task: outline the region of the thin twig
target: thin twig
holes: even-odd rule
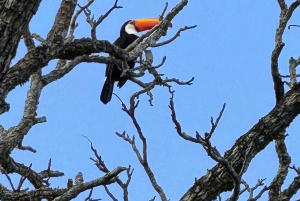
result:
[[[16,189],[15,189],[11,179],[4,168],[1,166],[0,167],[0,172],[5,175],[10,184],[11,188],[12,188],[13,192],[16,192]]]
[[[292,56],[289,61],[289,65],[290,77],[290,87],[293,87],[297,82],[297,78],[296,69],[298,65],[299,67],[300,63],[300,57],[297,58],[299,59],[294,59]]]
[[[109,190],[105,184],[104,187],[106,192],[113,201],[118,201],[114,196]]]
[[[295,27],[300,27],[299,25],[289,25],[288,28],[289,30],[291,26],[292,28],[292,26]]]
[[[283,78],[290,78],[292,76],[288,75],[279,75]],[[296,74],[296,77],[300,77],[300,74]]]
[[[208,138],[209,140],[217,127],[220,120],[226,107],[226,103],[224,103],[218,117],[217,118],[217,119],[214,123],[213,118],[212,116],[211,119],[211,129],[208,136]]]
[[[31,34],[29,28],[29,26],[27,26],[24,30],[23,34],[24,42],[28,50],[29,51],[34,48],[35,48],[35,44],[33,38],[32,40]]]
[[[22,142],[20,142],[17,148],[21,150],[27,150],[31,152],[36,153],[36,150],[30,146],[24,146],[23,147]]]
[[[93,188],[91,188],[89,194],[87,198],[85,198],[85,201],[90,201],[91,199],[92,194],[93,190]]]
[[[164,15],[168,7],[168,1],[167,3],[166,1],[165,6],[162,12],[159,16],[159,20],[162,21],[164,17]]]
[[[95,0],[89,0],[87,4],[84,6],[80,6],[78,3],[78,7],[80,8],[73,17],[70,25],[69,33],[67,38],[70,40],[72,40],[74,37],[74,32],[78,25],[78,23],[76,23],[76,21],[78,17],[82,12],[83,11],[89,7],[94,1]]]
[[[143,167],[148,176],[153,187],[160,196],[161,200],[163,201],[167,201],[166,195],[165,194],[163,190],[158,184],[152,171],[148,163],[147,150],[147,142],[146,138],[143,133],[139,124],[136,119],[135,115],[135,109],[137,106],[136,104],[133,109],[128,109],[121,99],[117,96],[121,102],[122,106],[122,110],[130,117],[136,129],[140,139],[142,142],[142,150],[143,148],[142,155],[141,155],[139,150],[137,148],[135,142],[135,138],[130,139],[128,135],[126,137],[124,132],[121,134],[117,132],[116,134],[120,137],[124,139],[126,141],[130,143],[134,151],[135,152],[140,163]]]
[[[121,6],[117,6],[118,0],[116,0],[114,4],[105,14],[100,16],[97,20],[94,20],[94,17],[91,17],[91,12],[87,7],[83,10],[87,18],[87,21],[90,25],[92,27],[91,32],[91,36],[93,40],[95,40],[97,39],[96,34],[96,29],[99,24],[106,18],[107,18],[110,13],[115,9],[124,8]]]
[[[300,168],[295,166],[295,163],[293,166],[289,166],[289,168],[295,170],[295,171],[299,176],[300,174]]]
[[[47,171],[46,169],[48,176],[49,177],[45,180],[42,180],[47,184],[45,185],[50,186],[49,179],[50,181],[51,173],[51,166],[52,160],[50,157],[48,164]]]
[[[179,29],[175,35],[171,38],[165,41],[158,43],[157,43],[153,45],[150,46],[152,47],[159,47],[170,43],[176,39],[178,37],[179,37],[181,32],[189,29],[192,29],[198,26],[196,25],[192,26],[186,26],[182,28]]]
[[[129,166],[126,170],[127,176],[128,178],[126,182],[122,182],[122,180],[117,177],[116,177],[106,184],[117,182],[120,187],[121,187],[123,191],[123,195],[124,201],[128,201],[128,187],[131,180],[132,175],[133,173],[133,169],[131,172],[131,166]],[[90,147],[96,157],[96,159],[90,158],[93,162],[94,161],[99,170],[105,173],[111,172],[109,170],[102,159],[99,155],[97,151],[93,146],[91,141],[90,140],[87,136],[82,136],[84,137],[90,142],[91,146],[92,147]],[[109,192],[107,187],[105,186],[103,187],[107,188],[107,192]],[[111,197],[110,194],[109,196]]]
[[[19,192],[20,192],[22,186],[24,182],[30,173],[31,171],[32,163],[31,163],[28,168],[27,173],[20,178],[20,181],[16,191]]]
[[[263,194],[265,191],[269,190],[269,187],[265,186],[264,187],[257,195],[257,196],[254,197],[253,194],[256,189],[260,186],[262,186],[265,184],[262,182],[266,180],[264,179],[259,179],[256,185],[252,188],[250,188],[248,184],[243,180],[241,180],[241,185],[242,183],[245,187],[244,189],[240,191],[240,195],[244,193],[246,191],[250,192],[249,193],[249,196],[247,200],[248,201],[255,201],[259,199]]]

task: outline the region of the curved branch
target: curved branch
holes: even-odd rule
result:
[[[288,173],[288,169],[291,162],[291,158],[288,153],[287,150],[286,146],[285,141],[284,139],[278,139],[280,140],[276,140],[276,151],[278,156],[279,162],[279,166],[278,171],[275,177],[271,183],[270,186],[269,196],[269,200],[276,200],[280,194],[284,181]]]
[[[284,96],[284,84],[280,75],[279,70],[278,63],[278,59],[285,44],[282,41],[282,37],[285,30],[288,22],[292,15],[294,11],[300,4],[300,2],[297,0],[288,8],[283,0],[278,0],[278,2],[281,8],[280,19],[278,28],[276,29],[275,42],[276,42],[274,50],[272,51],[271,62],[271,72],[274,84],[274,88],[276,97],[276,102],[279,102]]]
[[[150,46],[153,47],[157,47],[165,45],[170,43],[176,39],[178,37],[179,37],[181,32],[189,29],[192,29],[198,26],[196,25],[192,26],[186,26],[182,28],[179,29],[175,35],[171,38],[165,41],[152,45]]]
[[[228,160],[232,165],[233,169],[242,177],[241,169],[247,170],[248,167],[252,159],[272,141],[284,137],[280,135],[290,124],[300,112],[300,84],[296,84],[293,89],[286,93],[285,97],[273,108],[271,112],[259,120],[259,122],[252,127],[248,132],[240,137],[232,148],[226,152],[224,158]],[[180,200],[211,200],[221,193],[233,189],[233,182],[224,167],[220,163],[214,167],[204,176],[196,181],[196,182]]]

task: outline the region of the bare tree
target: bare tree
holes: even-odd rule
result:
[[[299,174],[299,169],[295,165],[291,166],[291,158],[288,153],[285,143],[286,129],[300,112],[300,86],[297,80],[296,68],[300,63],[300,59],[291,58],[289,62],[290,75],[284,76],[279,73],[278,59],[284,46],[282,36],[293,13],[300,5],[300,1],[296,0],[289,6],[282,0],[277,0],[281,11],[275,38],[275,45],[271,58],[271,71],[273,79],[276,101],[275,107],[246,133],[240,136],[232,147],[223,155],[212,145],[211,138],[220,120],[227,104],[224,104],[216,120],[211,119],[211,129],[202,135],[197,132],[194,136],[186,133],[176,115],[176,109],[174,101],[175,95],[171,84],[188,85],[192,84],[193,78],[187,81],[181,81],[177,78],[168,78],[159,73],[159,69],[164,63],[166,58],[157,66],[153,66],[153,54],[147,47],[159,47],[169,44],[177,38],[181,32],[196,26],[186,26],[178,30],[176,34],[166,41],[158,42],[161,37],[166,35],[172,21],[181,10],[188,4],[188,0],[182,0],[164,17],[168,7],[167,2],[160,16],[161,23],[135,41],[132,45],[123,50],[105,40],[99,40],[96,35],[97,27],[112,11],[121,7],[116,0],[111,8],[103,15],[96,19],[91,14],[90,6],[95,0],[88,1],[86,5],[79,5],[77,0],[62,0],[51,29],[45,39],[35,33],[31,33],[28,25],[34,15],[38,10],[41,0],[33,0],[25,2],[8,0],[0,2],[0,113],[9,112],[9,104],[5,102],[7,95],[17,86],[31,80],[22,117],[18,124],[6,130],[0,124],[0,171],[8,180],[11,188],[6,187],[0,183],[0,200],[71,200],[84,191],[91,190],[86,200],[100,200],[92,198],[93,188],[102,185],[113,201],[119,200],[110,191],[108,186],[113,183],[118,184],[123,191],[123,201],[128,201],[128,188],[134,170],[130,167],[115,167],[112,171],[107,167],[91,141],[91,149],[95,156],[91,159],[104,175],[93,180],[84,182],[83,173],[79,172],[74,179],[69,179],[66,188],[54,188],[50,186],[49,180],[53,177],[61,177],[63,172],[51,170],[51,159],[46,170],[39,172],[35,171],[30,165],[26,166],[14,160],[11,156],[11,152],[15,149],[27,150],[33,152],[37,151],[33,147],[23,145],[23,140],[33,126],[46,121],[46,117],[36,116],[41,92],[46,86],[63,77],[71,71],[79,64],[85,62],[103,63],[107,64],[114,63],[121,64],[125,61],[137,61],[140,65],[132,69],[124,68],[123,75],[141,87],[141,91],[132,94],[128,106],[118,97],[122,105],[122,109],[132,121],[142,143],[142,151],[137,148],[135,138],[117,131],[116,135],[130,144],[140,163],[161,200],[167,201],[168,197],[157,181],[148,161],[147,140],[135,115],[139,102],[138,97],[143,94],[148,94],[150,106],[153,99],[151,91],[154,87],[163,86],[168,88],[170,95],[170,101],[169,105],[171,117],[179,136],[188,141],[199,144],[204,148],[210,158],[218,163],[207,174],[195,180],[194,185],[182,196],[181,201],[221,200],[220,195],[226,191],[232,191],[232,195],[227,200],[237,200],[242,193],[249,192],[249,200],[258,200],[264,192],[268,191],[270,200],[290,200],[300,187],[299,176],[296,176],[286,189],[282,190],[282,186],[290,167]],[[242,178],[254,157],[274,140],[276,144],[276,150],[280,164],[277,174],[269,185],[264,185],[264,179],[258,180],[257,185],[251,188]],[[76,21],[81,14],[86,16],[87,21],[91,28],[91,37],[76,39],[73,34],[78,25]],[[25,56],[12,66],[11,61],[15,56],[22,37],[28,51]],[[41,70],[53,59],[58,59],[55,69],[43,76]],[[17,173],[22,177],[16,187],[10,177],[11,173]],[[153,81],[144,83],[140,78],[147,72],[153,76]],[[25,189],[21,187],[26,179],[32,184],[33,189]],[[127,181],[122,181],[118,176],[123,171],[127,176]],[[106,57],[93,54],[105,52],[112,56]],[[259,186],[265,186],[255,196],[254,192]],[[289,86],[290,91],[284,92],[284,83]],[[139,59],[144,51],[145,59]],[[289,81],[282,80],[289,77]]]

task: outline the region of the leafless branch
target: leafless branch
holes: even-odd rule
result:
[[[154,81],[153,81],[156,85],[161,83],[162,79],[161,77],[162,75],[157,73],[156,69],[162,66],[164,63],[166,59],[166,57],[164,57],[162,63],[157,66],[158,67],[154,67],[152,66],[153,60],[153,55],[151,50],[145,50],[146,60],[147,63],[146,64],[147,68],[145,69],[148,70],[149,73],[153,75],[154,79]]]
[[[289,166],[289,168],[295,170],[295,171],[299,176],[300,172],[300,168],[295,166],[294,164],[293,166]]]
[[[143,88],[143,89],[137,92],[132,95],[130,100],[131,106],[131,110],[136,107],[136,104],[134,100],[136,98],[138,99],[139,96],[144,93],[149,93],[150,98],[149,101],[151,106],[152,97],[153,98],[149,92],[151,92],[150,90],[154,88],[156,84],[157,85],[162,85],[168,87],[170,93],[171,91],[171,85],[170,85],[167,83],[173,82],[179,85],[191,85],[194,79],[194,78],[189,79],[191,80],[185,81],[180,81],[179,79],[175,78],[166,78],[162,80],[161,75],[159,74],[152,73],[150,74],[154,74],[155,79],[151,82],[145,83],[140,80],[133,77],[129,77],[130,80],[138,85]],[[152,69],[148,69],[149,71]]]
[[[84,13],[85,13],[87,18],[87,22],[91,25],[92,29],[91,30],[91,36],[93,40],[95,40],[97,39],[96,34],[96,29],[99,24],[106,18],[107,18],[110,13],[115,9],[123,8],[124,7],[120,6],[117,5],[118,1],[119,0],[116,0],[114,4],[105,14],[100,16],[97,20],[94,20],[94,17],[89,16],[91,15],[91,11],[86,7],[85,9],[84,7]]]
[[[136,105],[132,108],[128,109],[121,99],[118,97],[120,100],[122,104],[122,109],[131,119],[136,129],[140,139],[142,142],[142,147],[143,151],[141,156],[140,152],[136,146],[134,135],[132,139],[127,135],[126,137],[125,135],[125,131],[121,134],[117,132],[116,134],[123,139],[131,144],[132,147],[140,163],[143,167],[148,176],[153,187],[157,192],[159,194],[162,201],[167,201],[166,195],[165,194],[163,190],[158,184],[152,171],[148,163],[147,150],[147,142],[146,138],[143,133],[140,126],[135,117],[135,108],[138,106]]]
[[[5,169],[1,166],[0,167],[0,172],[5,175],[10,184],[11,187],[14,193],[16,190],[17,189],[15,189],[11,179]]]
[[[152,82],[148,83],[145,83],[140,80],[133,77],[129,77],[128,79],[134,83],[135,83],[141,87],[144,88],[148,87]]]
[[[159,20],[161,21],[162,19],[163,21],[164,15],[168,7],[168,1],[167,3],[166,1],[165,6],[162,12],[159,16]]]
[[[153,61],[153,56],[151,50],[145,50],[146,58],[146,60],[142,62],[142,64],[139,68],[133,69],[135,70],[139,69],[139,73],[138,76],[140,76],[144,75],[145,70],[149,70],[149,73],[154,75],[154,81],[148,85],[144,88],[141,90],[133,94],[130,98],[130,111],[133,111],[134,107],[136,107],[134,99],[139,97],[141,94],[146,93],[149,95],[149,102],[151,106],[153,106],[152,102],[153,98],[153,94],[151,92],[151,88],[152,90],[155,86],[156,85],[155,80],[159,77],[160,80],[161,78],[157,75],[156,71],[151,70]],[[130,74],[130,78],[133,73],[133,71],[132,70],[129,70]]]
[[[288,29],[290,29],[290,27],[300,27],[299,25],[290,25],[289,24]]]
[[[23,36],[24,42],[28,50],[28,51],[34,48],[35,48],[35,44],[31,36],[31,34],[29,28],[29,24],[24,31],[23,34]]]
[[[67,42],[63,45],[57,45],[55,49],[51,48],[51,42],[55,35],[55,30],[48,34],[47,43],[43,43],[43,46],[39,46],[35,48],[15,65],[8,70],[3,79],[4,84],[0,88],[3,92],[2,100],[0,98],[0,113],[3,113],[9,110],[9,105],[5,101],[7,94],[16,86],[27,81],[30,75],[38,69],[43,67],[51,60],[57,58],[57,59],[68,60],[87,54],[104,52],[109,53],[114,57],[125,61],[134,60],[147,48],[152,44],[155,44],[161,37],[165,35],[172,19],[187,5],[188,1],[186,0],[181,0],[167,15],[162,21],[156,31],[143,41],[138,44],[131,52],[119,48],[104,40],[95,40],[88,38],[75,39],[71,42]],[[64,32],[65,28],[64,25],[68,22],[64,22],[61,27],[61,30],[57,33],[62,35],[57,35],[55,42],[58,44],[63,44]],[[23,76],[19,77],[12,82],[11,79],[15,74],[22,74]],[[69,14],[68,16],[64,16],[64,18],[69,19]],[[68,12],[72,9],[68,8]],[[81,47],[79,49],[75,47]]]
[[[285,141],[284,137],[283,139],[278,139],[275,141],[275,145],[276,151],[279,161],[279,165],[277,173],[270,185],[269,197],[270,199],[274,199],[278,197],[279,196],[281,192],[282,186],[286,177],[288,173],[288,169],[291,162],[291,158],[288,153],[287,150],[285,142]],[[284,136],[284,132],[280,135]]]
[[[130,80],[130,78],[136,78],[141,77],[145,75],[145,71],[148,70],[150,74],[154,75],[154,77],[159,77],[164,75],[162,74],[158,74],[157,71],[155,72],[152,71],[155,70],[155,69],[161,67],[164,63],[166,59],[165,58],[167,57],[164,57],[162,63],[156,66],[150,66],[150,67],[146,64],[144,64],[144,61],[140,66],[132,68],[133,69],[123,71],[123,76],[128,76]],[[150,83],[146,84],[144,83],[145,84],[139,86],[142,86],[144,88],[150,85]],[[135,71],[140,71],[137,73],[133,72]],[[161,78],[160,79],[161,81]]]
[[[292,76],[288,75],[279,75],[283,78],[290,78]],[[300,77],[300,74],[296,74],[296,77]]]
[[[51,165],[52,161],[50,157],[48,164],[48,169],[47,167],[46,173],[48,174],[48,178],[44,180],[43,180],[46,185],[49,186],[50,186],[49,182],[51,175]]]
[[[27,174],[23,175],[20,179],[19,184],[16,190],[18,192],[20,192],[22,186],[27,177],[30,173],[32,165],[33,164],[30,164],[28,170],[27,169]]]
[[[297,75],[296,72],[296,68],[300,63],[300,58],[299,56],[297,60],[295,60],[292,56],[289,61],[289,65],[290,77],[290,85],[291,89],[297,82],[297,78],[296,80]]]
[[[106,192],[113,201],[118,201],[114,196],[109,190],[105,184],[104,187]]]
[[[85,200],[86,201],[90,201],[91,199],[92,194],[93,190],[93,187],[92,189],[91,187],[90,192],[88,196]]]
[[[186,81],[180,81],[179,79],[175,78],[169,78],[169,79],[167,78],[161,82],[163,83],[174,82],[179,85],[190,85],[194,84],[192,82],[194,81],[194,77],[193,76],[190,80]]]
[[[78,184],[73,186],[60,196],[55,198],[53,201],[67,201],[71,199],[76,197],[82,192],[97,186],[104,185],[105,185],[123,171],[127,169],[123,167],[118,167],[106,174],[102,177],[88,182],[82,183],[78,183]]]
[[[87,4],[84,6],[80,6],[78,3],[79,8],[80,8],[73,17],[71,21],[68,37],[66,37],[70,40],[72,40],[74,37],[74,32],[77,26],[78,26],[78,22],[77,24],[76,21],[78,17],[82,12],[83,11],[89,7],[94,1],[95,0],[89,0]]]
[[[260,197],[261,199],[261,195],[262,196],[264,192],[268,191],[270,188],[271,187],[265,186],[264,186],[262,190],[259,192],[257,196],[256,196],[250,200],[248,201],[253,201],[251,200],[255,201],[259,199]]]
[[[231,196],[227,201],[234,201],[238,200],[240,193],[240,181],[241,179],[239,174],[237,174],[229,162],[225,158],[221,156],[218,150],[214,147],[212,147],[210,140],[218,124],[218,123],[222,116],[226,106],[225,102],[222,108],[216,121],[217,122],[214,122],[212,116],[211,119],[211,129],[209,133],[205,133],[205,137],[203,139],[201,136],[197,131],[196,134],[196,138],[200,141],[204,142],[203,146],[206,151],[211,158],[217,162],[221,163],[226,169],[228,174],[230,175],[234,182],[234,190]]]
[[[43,179],[46,179],[50,177],[60,177],[64,175],[64,173],[62,172],[50,170],[50,171],[47,169],[48,170],[44,170],[41,172],[37,174]],[[47,182],[43,181],[43,184],[44,182],[47,186],[48,185]]]
[[[34,153],[36,153],[36,150],[30,146],[24,146],[23,147],[22,142],[19,143],[17,148],[21,150],[26,150],[30,151]]]
[[[171,94],[170,102],[169,107],[171,111],[171,115],[173,123],[175,124],[175,128],[178,134],[184,139],[192,142],[201,144],[204,148],[205,147],[207,146],[207,142],[205,142],[204,138],[201,137],[197,131],[196,134],[196,138],[192,137],[184,132],[182,130],[181,126],[176,117],[176,114],[174,104],[174,92],[170,92]],[[216,122],[211,121],[212,127],[210,133],[206,133],[205,135],[205,139],[210,139],[217,126],[219,121],[223,114],[226,104],[224,103]]]
[[[248,186],[247,182],[245,182],[242,178],[241,180],[241,184],[242,184],[246,187],[240,191],[240,195],[242,195],[245,191],[249,191],[249,184]]]
[[[44,39],[39,35],[35,33],[32,33],[31,36],[33,38],[40,42],[44,42],[46,40]]]
[[[166,56],[164,56],[161,63],[159,65],[153,66],[151,67],[154,69],[161,68],[159,67],[163,66],[166,60]]]
[[[150,200],[148,201],[155,201],[156,196],[155,196]]]
[[[40,42],[41,43],[45,41],[45,39],[44,39],[39,35],[35,33],[30,34],[29,26],[26,31],[26,29],[25,29],[22,37],[24,40],[26,46],[28,50],[31,49],[35,48],[35,44],[33,39],[34,39]]]
[[[207,137],[209,140],[217,127],[220,120],[222,116],[226,106],[226,103],[224,103],[222,108],[220,112],[218,117],[217,118],[217,119],[214,123],[213,118],[212,116],[211,119],[211,129]]]
[[[116,177],[107,183],[108,184],[112,183],[117,182],[123,191],[123,195],[124,201],[128,201],[128,187],[131,180],[131,175],[132,177],[133,169],[131,172],[131,166],[129,166],[126,170],[127,176],[128,178],[126,182],[122,182],[122,180],[117,177]],[[90,141],[88,137],[84,136],[89,141],[91,145],[91,149],[96,157],[96,159],[90,158],[93,162],[94,161],[99,170],[105,173],[108,173],[109,171],[109,170],[102,159],[99,155],[97,151],[93,146],[91,141]],[[110,192],[107,186],[105,184],[104,187],[109,196],[114,200],[113,198],[115,198]]]
[[[278,59],[285,44],[282,42],[282,38],[283,34],[288,22],[292,15],[294,11],[300,4],[300,2],[297,0],[293,3],[291,4],[289,8],[287,8],[287,6],[284,0],[278,0],[279,5],[281,9],[279,26],[278,27],[276,31],[275,40],[276,42],[275,47],[272,53],[271,60],[271,71],[273,79],[276,98],[276,102],[279,102],[284,96],[284,84],[281,77],[280,78],[278,63]]]
[[[216,123],[213,122],[213,120],[211,120],[212,126],[211,131],[212,133],[205,133],[205,137],[203,139],[197,131],[196,134],[196,138],[200,141],[204,142],[204,144],[203,146],[206,151],[211,158],[217,162],[221,163],[226,169],[228,174],[230,175],[234,182],[234,190],[231,196],[227,201],[234,201],[238,200],[240,193],[240,175],[237,174],[229,162],[223,157],[220,154],[216,148],[211,146],[211,144],[210,139],[216,127],[220,118],[221,118],[226,105],[225,102],[220,113]]]
[[[152,66],[153,60],[153,58],[151,50],[145,50],[146,58],[147,59],[140,62],[141,65],[133,68],[124,72],[123,73],[121,76],[123,75],[126,76],[126,74],[131,77],[142,77],[145,73],[146,70],[148,70],[150,74],[153,74],[155,78],[158,74],[159,75],[155,70],[155,72],[152,70],[159,68],[164,64],[166,60],[166,56],[163,57],[162,61],[159,65],[155,66]],[[139,73],[134,73],[134,71],[139,71]]]
[[[179,37],[181,32],[186,30],[195,28],[197,25],[193,25],[195,26],[186,26],[182,28],[180,28],[174,36],[168,40],[158,43],[157,43],[153,45],[150,46],[152,47],[157,47],[165,45],[170,43],[176,39],[178,37]]]
[[[165,63],[166,57],[163,58],[162,63],[155,67],[152,66],[153,58],[153,56],[151,50],[145,50],[146,58],[146,60],[142,62],[140,66],[129,70],[124,70],[122,75],[124,76],[128,76],[130,80],[136,83],[144,89],[134,93],[130,98],[130,111],[134,111],[133,110],[136,106],[135,99],[138,99],[140,95],[146,93],[150,97],[149,100],[150,105],[153,106],[152,102],[153,100],[153,95],[150,91],[157,85],[161,85],[166,86],[170,89],[171,86],[166,83],[170,82],[174,82],[180,85],[191,85],[194,78],[186,82],[183,82],[175,78],[171,78],[171,79],[167,78],[163,80],[161,77],[162,75],[157,73],[156,68],[160,67]],[[152,74],[154,78],[155,79],[151,82],[147,83],[143,83],[143,82],[137,79],[134,79],[134,77],[140,77],[144,75],[146,70],[148,70],[150,74]],[[137,71],[135,70],[139,70],[139,73],[135,73],[132,71]]]
[[[263,188],[258,194],[257,196],[253,197],[253,194],[256,189],[260,186],[263,186],[264,184],[265,179],[261,179],[259,180],[258,180],[257,184],[252,188],[250,188],[248,184],[243,180],[241,180],[241,185],[242,183],[245,187],[242,191],[241,189],[240,195],[244,193],[246,191],[250,192],[249,193],[249,197],[247,201],[255,201],[259,199],[263,194],[265,191],[269,190],[269,187],[265,186]]]
[[[79,64],[83,62],[86,62],[91,63],[89,62],[104,63],[108,64],[111,63],[120,63],[122,62],[112,57],[107,57],[95,55],[81,55],[83,56],[79,56],[72,60],[65,63],[58,64],[56,68],[46,75],[42,76],[43,87],[51,83],[52,82],[57,80],[63,77],[76,67]],[[61,63],[64,60],[60,60]]]
[[[173,102],[174,96],[174,92],[171,92],[171,95],[169,107],[171,111],[171,115],[173,123],[175,124],[175,128],[180,137],[181,137],[186,140],[196,143],[201,143],[199,144],[204,145],[204,143],[203,142],[198,140],[198,139],[191,136],[182,131],[181,125],[180,124],[177,119],[175,110],[174,101]]]
[[[28,92],[22,119],[18,125],[11,128],[4,134],[4,128],[0,127],[1,133],[1,142],[6,146],[1,151],[0,164],[9,168],[8,174],[14,172],[22,175],[17,191],[21,189],[23,183],[27,178],[37,190],[28,192],[41,199],[51,195],[51,200],[68,200],[74,198],[80,193],[91,188],[89,200],[91,200],[92,191],[95,186],[110,184],[113,181],[117,181],[120,186],[126,186],[126,190],[130,182],[133,171],[131,168],[117,167],[114,171],[109,171],[95,150],[91,145],[97,159],[102,168],[107,173],[105,176],[89,182],[84,183],[82,173],[77,173],[74,186],[72,180],[68,180],[67,189],[51,189],[49,186],[49,177],[62,176],[63,173],[51,170],[51,158],[49,161],[47,170],[38,173],[31,169],[31,165],[27,167],[14,161],[9,155],[14,148],[18,146],[20,149],[34,151],[30,146],[22,146],[22,141],[24,137],[35,124],[45,122],[46,118],[37,116],[37,111],[39,99],[42,89],[48,84],[62,77],[73,69],[79,62],[91,62],[96,57],[90,56],[86,56],[96,52],[84,46],[80,47],[80,41],[87,46],[87,41],[93,42],[93,40],[87,39],[72,41],[73,37],[74,31],[77,26],[76,19],[82,11],[89,12],[88,8],[94,0],[89,1],[84,7],[80,7],[79,11],[74,15],[77,3],[77,1],[62,0],[53,25],[45,40],[36,34],[31,34],[28,28],[24,33],[24,38],[26,45],[30,51],[18,64],[13,66],[7,74],[3,83],[7,85],[3,91],[2,84],[0,91],[4,94],[0,102],[2,104],[6,96],[15,86],[8,84],[16,81],[9,78],[15,78],[22,83],[27,82],[31,74],[31,79],[30,88]],[[108,52],[115,52],[116,58],[123,59],[127,61],[133,59],[145,49],[160,39],[166,32],[176,14],[187,4],[187,0],[182,0],[163,20],[163,16],[167,8],[167,4],[161,16],[162,22],[160,26],[156,28],[157,33],[152,32],[151,37],[141,41],[135,48],[132,53],[126,53],[122,56],[118,56],[120,50],[106,41],[100,41],[102,45],[96,44],[98,41],[90,45],[97,49],[97,52],[105,52],[109,48]],[[137,106],[138,102],[130,111],[134,118],[132,118],[143,144],[143,166],[149,177],[153,186],[161,196],[162,200],[166,200],[164,193],[157,183],[147,161],[147,147],[146,140],[134,116],[134,110]],[[92,31],[92,38],[96,40],[96,28],[110,13],[113,9],[122,7],[117,5],[118,0],[116,0],[114,6],[104,15],[99,17],[97,21],[92,19],[93,24]],[[60,59],[57,64],[56,68],[47,75],[42,76],[41,72],[41,68],[47,65],[52,59]],[[125,184],[118,179],[117,175],[126,169],[128,179]],[[150,73],[157,77],[162,75],[155,73],[154,69],[163,65],[165,58],[162,63],[156,67],[150,67],[146,68]],[[102,63],[111,62],[125,62],[112,58],[105,58]],[[35,48],[33,37],[43,43]],[[70,52],[77,52],[76,55],[71,55],[64,49],[68,47]],[[149,94],[151,100],[153,99],[150,89],[145,91]],[[67,36],[68,30],[71,37]],[[73,42],[76,46],[69,45]],[[102,57],[97,57],[99,62]],[[18,192],[20,196],[24,192]],[[5,189],[0,185],[0,189]],[[157,83],[162,81],[155,80]],[[14,76],[18,74],[23,76]],[[153,81],[154,85],[158,84]],[[132,141],[134,145],[134,137]],[[77,51],[74,51],[74,46]],[[27,64],[30,60],[30,65]]]
[[[222,108],[216,121],[214,123],[213,118],[211,118],[211,129],[209,133],[205,133],[205,137],[203,138],[197,131],[196,134],[196,138],[194,138],[184,132],[182,132],[180,123],[177,121],[176,116],[173,98],[174,100],[174,92],[171,92],[171,95],[169,108],[171,109],[171,113],[172,119],[176,127],[177,133],[184,139],[192,142],[201,144],[204,148],[210,157],[217,162],[221,163],[225,168],[228,174],[230,175],[234,182],[234,190],[232,196],[227,200],[230,201],[236,201],[238,198],[240,194],[240,175],[236,173],[232,166],[231,165],[228,160],[221,156],[219,152],[216,148],[211,146],[211,144],[210,140],[222,116],[226,106],[225,102]]]
[[[286,200],[290,200],[298,191],[300,187],[300,175],[296,176],[290,185],[284,190],[283,190],[278,198],[281,198],[283,201],[283,197]]]
[[[155,87],[155,83],[153,82],[150,84],[145,88],[139,91],[134,93],[130,98],[130,111],[132,112],[137,107],[138,103],[139,102],[135,103],[135,99],[138,99],[141,94],[146,93],[150,96],[150,97],[149,101],[152,106],[152,104],[153,96],[151,96],[152,94],[150,91]]]
[[[103,199],[94,199],[91,197],[93,192],[94,187],[93,189],[92,187],[88,196],[85,200],[86,201],[99,201]]]

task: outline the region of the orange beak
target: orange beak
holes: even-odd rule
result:
[[[142,18],[144,19],[133,20],[133,23],[135,27],[136,27],[139,32],[148,30],[152,29],[155,25],[159,24],[160,22],[158,19],[154,18]]]

